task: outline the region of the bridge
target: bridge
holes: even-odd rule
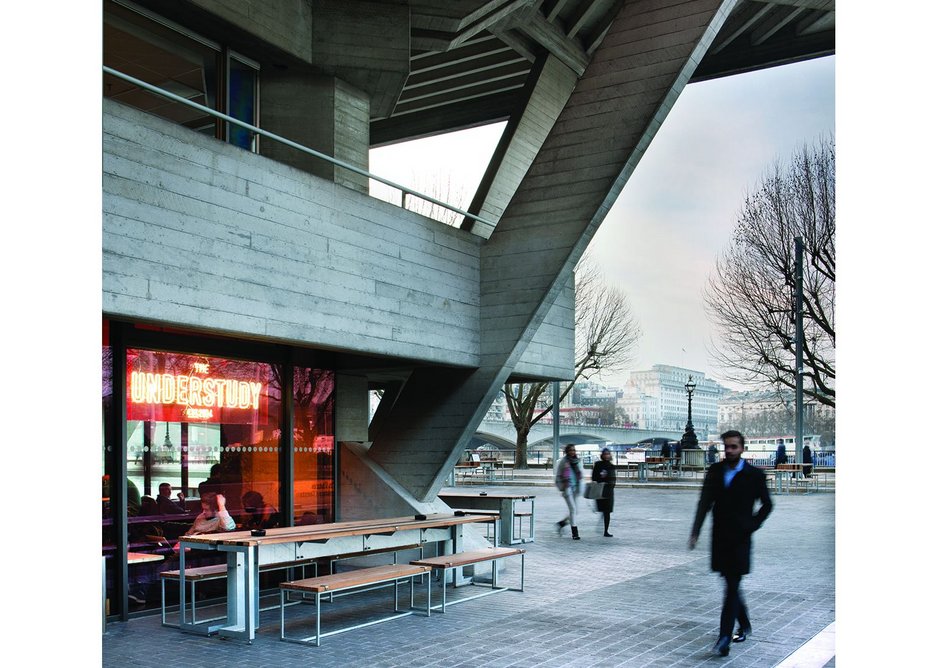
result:
[[[633,444],[644,439],[654,437],[662,437],[679,441],[684,431],[664,430],[649,430],[599,426],[560,424],[560,444],[569,443],[579,444],[609,441],[615,443]],[[486,420],[482,422],[476,432],[477,438],[491,443],[501,449],[514,449],[516,439],[516,431],[511,421]],[[534,425],[529,433],[528,442],[529,452],[534,449],[551,448],[553,441],[553,424],[540,422]]]

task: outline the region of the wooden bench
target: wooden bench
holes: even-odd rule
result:
[[[191,624],[204,623],[224,618],[219,617],[203,620],[197,623],[195,614],[196,608],[195,583],[213,580],[227,579],[227,567],[225,563],[217,565],[191,568],[186,568],[186,582],[190,584],[190,596]],[[397,564],[397,552],[416,549],[420,550],[421,558],[423,557],[423,544],[414,544],[398,547],[381,548],[358,552],[339,555],[329,561],[330,573],[334,573],[334,566],[337,561],[341,560],[392,552],[394,557],[394,563]],[[314,572],[318,577],[318,558],[300,560],[261,565],[258,572],[263,573],[297,567],[302,568],[302,578],[306,576],[305,566],[311,565],[315,568]],[[166,622],[165,587],[166,579],[179,580],[179,570],[161,572],[161,619],[164,626],[176,627],[179,625]],[[274,605],[258,609],[264,611],[276,609],[278,605]]]
[[[191,624],[206,623],[224,618],[224,616],[198,621],[196,619],[196,594],[195,583],[227,579],[227,565],[223,564],[186,568],[185,579],[190,588],[189,600],[190,604]],[[305,576],[305,567],[310,565],[314,566],[314,572],[318,574],[318,560],[310,558],[301,560],[261,565],[258,570],[263,573],[297,567],[302,569],[302,576]],[[178,624],[166,622],[166,580],[173,580],[178,583],[180,572],[179,569],[160,572],[161,584],[161,622],[163,626],[178,627]],[[278,606],[272,606],[259,609],[263,611],[274,609]]]
[[[441,612],[445,613],[446,605],[446,571],[453,569],[490,561],[492,562],[491,590],[471,596],[461,598],[451,603],[452,605],[507,590],[524,591],[524,558],[525,550],[519,548],[501,547],[493,547],[470,551],[411,561],[412,565],[423,566],[442,571],[441,584],[441,604],[437,606],[432,606],[428,594],[428,610],[439,608]],[[497,560],[516,555],[521,555],[521,581],[520,588],[498,587],[497,582]]]
[[[534,542],[534,515],[533,510],[517,510],[514,512],[513,519],[517,521],[517,528],[516,537],[522,542]],[[528,520],[528,527],[527,536],[523,538],[522,533],[523,521],[526,517]]]
[[[414,578],[431,572],[431,567],[406,564],[392,564],[361,569],[335,574],[288,582],[280,583],[280,640],[320,646],[322,638],[355,629],[361,628],[412,614],[414,609]],[[325,633],[321,633],[321,599],[323,594],[331,594],[353,590],[364,591],[364,588],[391,582],[394,584],[394,614],[361,624],[345,627]],[[315,595],[315,635],[304,638],[290,638],[285,635],[285,623],[284,610],[287,605],[290,592]],[[398,607],[398,586],[401,581],[410,579],[411,596],[410,609],[402,612]],[[430,578],[427,577],[427,597],[429,602],[430,592]],[[427,615],[431,614],[428,606]]]

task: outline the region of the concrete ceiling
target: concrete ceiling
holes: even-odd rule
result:
[[[550,54],[580,76],[625,0],[410,0],[411,45],[410,73],[391,114],[371,121],[371,144],[377,146],[507,119],[525,107],[524,85],[537,59]],[[694,82],[834,54],[835,0],[739,0],[691,78]],[[649,3],[649,11],[668,11],[657,3]]]

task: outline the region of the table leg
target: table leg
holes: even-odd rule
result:
[[[502,499],[500,502],[499,523],[501,542],[498,541],[498,532],[496,532],[496,545],[510,545],[521,541],[516,539],[514,535],[514,521],[515,499]]]
[[[227,546],[220,549],[227,551],[227,624],[218,629],[220,635],[244,640],[252,644],[258,624],[255,593],[258,583],[256,548],[248,546]]]
[[[179,629],[185,628],[186,593],[185,567],[186,555],[186,546],[181,540],[179,543],[179,586]]]

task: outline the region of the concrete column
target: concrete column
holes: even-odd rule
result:
[[[368,377],[336,373],[335,431],[335,439],[337,443],[345,441],[368,441]]]
[[[307,72],[265,70],[261,79],[261,127],[269,131],[365,170],[368,166],[370,106],[368,96],[353,86],[333,76],[312,76]],[[364,193],[368,191],[367,178],[272,140],[261,138],[261,154],[342,185]]]

